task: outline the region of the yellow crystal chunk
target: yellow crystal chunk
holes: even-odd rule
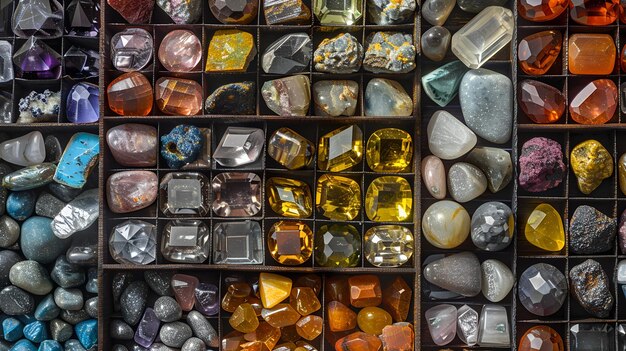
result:
[[[296,287],[292,289],[290,296],[290,304],[300,315],[304,316],[308,315],[317,311],[321,308],[321,304],[314,290],[309,287]]]
[[[321,24],[325,25],[328,24],[351,25],[358,24],[357,22],[362,16],[362,7],[363,3],[362,0],[345,0],[341,1],[331,0],[314,0],[314,12]],[[396,4],[394,1],[392,4]]]
[[[260,297],[264,307],[267,308],[272,308],[284,300],[290,295],[292,284],[292,280],[286,277],[280,275],[269,273],[260,273],[259,280],[259,287]]]
[[[361,129],[355,125],[349,125],[337,129],[321,137],[318,146],[318,168],[325,171],[338,172],[351,168],[361,162],[363,150],[363,135]]]
[[[300,319],[296,324],[296,330],[300,336],[307,340],[313,340],[321,334],[323,330],[323,320],[321,317],[313,315],[309,315]]]
[[[294,325],[299,320],[301,316],[290,304],[284,303],[280,303],[272,308],[264,309],[262,310],[261,315],[264,320],[272,326],[276,328],[282,328],[287,326]]]
[[[256,48],[253,35],[247,32],[238,30],[217,30],[214,34],[209,44],[207,61],[205,68],[205,72],[245,72],[256,54]]]
[[[308,184],[299,180],[280,177],[274,177],[267,180],[267,197],[271,208],[277,215],[288,217],[303,218],[311,216],[312,212],[312,196]]]
[[[268,234],[268,248],[272,257],[280,264],[289,265],[299,265],[307,261],[311,257],[313,246],[313,234],[309,226],[302,222],[286,221],[281,221],[275,223],[271,228]]]
[[[556,252],[562,250],[565,244],[565,236],[562,218],[555,208],[548,204],[543,203],[539,205],[533,210],[528,219],[525,226],[525,236],[528,242],[544,250]]]
[[[323,216],[335,220],[351,220],[358,216],[361,208],[361,191],[358,183],[352,179],[346,177],[328,174],[324,174],[317,180],[316,197],[316,206]]]
[[[280,164],[288,169],[293,170],[304,168],[310,165],[314,158],[315,148],[314,144],[296,132],[288,128],[280,128],[273,133],[269,140],[267,148],[268,155]]]
[[[410,184],[406,179],[396,176],[384,176],[376,179],[370,184],[366,193],[365,202],[365,210],[368,217],[371,221],[388,222],[392,222],[403,221],[409,218],[412,210],[413,196]]]
[[[614,167],[611,153],[599,142],[595,140],[588,140],[579,144],[572,149],[570,157],[570,161],[573,171],[577,178],[578,187],[581,192],[588,195],[594,191],[601,184],[603,180],[612,176]]]
[[[394,128],[386,128],[378,130],[372,134],[368,140],[366,147],[366,158],[368,166],[375,172],[382,172],[395,173],[403,171],[409,167],[412,159],[413,151],[413,143],[410,134],[402,130]]]
[[[229,319],[229,324],[236,330],[243,333],[250,333],[256,330],[259,325],[258,319],[254,309],[251,305],[247,303],[243,303],[236,308],[232,315]]]
[[[267,323],[264,322],[259,324],[258,328],[254,332],[248,333],[244,335],[244,339],[251,342],[261,342],[262,346],[261,350],[273,350],[280,338],[281,334],[280,329],[274,327]]]

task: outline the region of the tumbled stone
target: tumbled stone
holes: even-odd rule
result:
[[[259,4],[259,0],[248,0],[240,2],[232,2],[221,0],[213,0],[209,2],[209,7],[212,13],[219,22],[226,24],[237,24],[244,25],[253,22],[256,18]]]
[[[36,201],[35,194],[31,189],[26,191],[12,192],[7,196],[5,205],[7,214],[14,219],[19,221],[23,221],[29,218],[32,214],[34,212],[35,202]]]
[[[210,41],[208,51],[205,72],[245,72],[257,53],[253,35],[247,32],[234,29],[230,30],[219,30],[214,33]]]
[[[159,7],[172,19],[175,24],[192,24],[198,22],[202,16],[202,2],[199,0],[157,0],[156,2]]]
[[[54,218],[51,225],[54,235],[62,239],[66,239],[76,233],[87,229],[99,218],[99,189],[91,189],[84,192],[66,205]]]
[[[439,346],[447,345],[455,339],[457,332],[457,309],[455,306],[447,304],[441,304],[428,309],[424,314],[431,337],[434,343]]]
[[[5,175],[2,179],[1,186],[7,190],[16,191],[23,191],[38,188],[48,184],[52,182],[56,169],[56,165],[52,163],[40,163],[42,164],[28,166],[13,172]]]
[[[488,251],[499,251],[504,249],[510,245],[513,240],[513,235],[515,228],[514,218],[511,209],[505,204],[500,202],[492,201],[483,204],[477,208],[472,216],[471,228],[471,237],[474,244],[479,248]]]
[[[481,281],[482,274],[479,260],[472,252],[462,252],[445,257],[428,264],[424,269],[424,277],[429,282],[447,290],[469,297],[478,295],[481,291],[482,284]]]
[[[519,185],[525,190],[531,192],[542,192],[560,185],[565,175],[566,169],[563,159],[562,146],[556,141],[542,137],[535,137],[525,142],[522,146],[519,161]]]
[[[479,316],[477,312],[472,308],[467,305],[462,305],[457,311],[457,334],[459,338],[465,344],[469,346],[473,346],[477,343],[479,331]]]
[[[542,75],[549,71],[559,56],[562,46],[563,39],[561,33],[555,30],[548,30],[532,34],[525,37],[521,40],[518,46],[518,58],[522,71],[527,74],[532,75]]]
[[[29,218],[23,223],[20,238],[20,245],[22,252],[26,258],[45,264],[51,263],[60,255],[65,253],[70,244],[69,240],[58,238],[52,230],[51,225],[52,220],[44,217],[34,216]]]
[[[269,273],[261,273],[259,277],[259,290],[260,298],[265,308],[272,308],[289,296],[292,285],[291,279],[280,275]]]
[[[349,33],[343,33],[331,38],[326,38],[321,41],[314,53],[313,60],[315,66],[315,70],[322,72],[333,73],[351,73],[359,71],[362,63],[363,51],[363,47],[355,37]]]
[[[148,171],[126,171],[116,173],[110,176],[107,181],[107,189],[106,187],[108,205],[110,210],[115,213],[124,213],[133,212],[148,207],[156,200],[158,187],[158,179],[155,173]]]
[[[160,77],[155,84],[155,101],[158,108],[164,113],[170,115],[175,115],[190,116],[195,115],[202,111],[203,103],[203,91],[202,86],[193,80],[171,77]]]
[[[112,7],[116,11],[128,22],[132,24],[149,23],[151,17],[155,2],[146,0],[137,1],[127,0],[107,0],[108,5]]]
[[[54,292],[54,296],[55,304],[60,308],[64,310],[74,311],[81,310],[84,303],[82,291],[78,289],[66,289],[58,287]]]
[[[600,26],[610,25],[611,23],[615,22],[618,16],[619,8],[619,1],[615,0],[604,1],[600,1],[572,0],[570,3],[570,15],[571,19],[578,23],[583,25]]]
[[[556,209],[549,204],[543,203],[535,207],[528,218],[525,227],[525,236],[528,242],[544,250],[556,252],[562,250],[565,245],[565,234],[563,226],[563,222],[559,213]]]
[[[613,310],[614,300],[608,278],[606,273],[600,264],[596,261],[589,259],[571,269],[569,275],[572,294],[583,308],[591,315],[598,318],[607,318]]]
[[[263,54],[261,60],[261,66],[265,73],[276,74],[289,74],[302,72],[308,69],[311,61],[312,53],[312,41],[307,33],[292,33],[281,37],[268,46]]]
[[[544,22],[552,20],[560,16],[567,8],[570,3],[566,0],[559,0],[551,2],[549,1],[544,1],[538,2],[530,0],[519,0],[517,6],[519,15],[525,19],[535,22]],[[529,349],[524,351],[530,351]]]
[[[153,43],[153,38],[149,32],[141,28],[128,28],[119,32],[112,36],[110,45],[111,49],[111,59],[115,68],[125,72],[139,71],[146,67],[152,59],[154,50]]]
[[[173,348],[178,348],[182,347],[186,340],[192,337],[193,335],[191,328],[186,324],[182,322],[170,322],[172,323],[167,323],[162,326],[159,333],[159,338],[164,344]]]
[[[116,114],[124,116],[145,116],[149,115],[152,109],[153,101],[153,94],[152,85],[145,76],[137,72],[130,72],[121,75],[113,80],[107,87],[107,98],[110,109]]]
[[[385,327],[392,324],[392,318],[390,314],[383,309],[376,307],[366,307],[359,311],[357,318],[357,323],[360,329],[364,332],[371,335],[381,335],[384,328]]]
[[[204,349],[205,349],[205,345],[203,341],[198,338],[194,337],[187,339],[181,348],[181,351],[200,351]]]
[[[454,8],[456,4],[456,0],[427,0],[422,3],[421,10],[422,15],[425,20],[429,23],[434,26],[439,26],[443,25]]]
[[[491,6],[503,6],[506,2],[506,0],[457,0],[458,6],[464,11],[471,13],[478,13]]]
[[[96,296],[85,301],[84,307],[89,316],[93,318],[98,318],[98,297]]]
[[[19,166],[27,166],[40,164],[45,161],[46,154],[43,135],[38,131],[34,131],[14,139],[2,141],[0,144],[0,158],[6,161]]]
[[[0,291],[0,309],[4,314],[11,315],[20,315],[29,314],[33,312],[35,308],[35,301],[32,296],[20,288],[13,286],[8,286]]]
[[[173,292],[171,286],[171,281],[173,274],[172,272],[148,270],[144,272],[144,279],[152,291],[159,296],[172,296]]]
[[[333,332],[347,331],[355,328],[357,324],[357,314],[352,310],[348,307],[342,303],[338,301],[332,301],[327,304],[326,308],[327,318],[327,322],[330,330]]]
[[[12,284],[34,295],[45,295],[54,289],[47,270],[36,261],[27,260],[14,264],[10,270],[9,278]]]
[[[430,195],[436,199],[444,199],[446,195],[446,172],[442,161],[437,156],[429,155],[422,159],[421,170],[422,177],[424,184]]]
[[[272,1],[263,1],[263,8],[265,19],[268,25],[283,24],[305,24],[309,22],[311,17],[311,12],[308,6],[304,4],[304,2],[300,0],[272,0]]]
[[[585,205],[582,205],[576,208],[569,222],[569,241],[571,252],[578,254],[583,254],[587,255],[598,254],[611,250],[614,244],[616,231],[616,221],[607,216],[593,207]]]
[[[184,29],[178,29],[170,32],[163,38],[158,50],[158,59],[165,69],[171,72],[188,72],[194,70],[201,60],[202,45],[199,39],[192,31]]]
[[[488,181],[489,190],[494,193],[503,189],[509,184],[513,177],[513,169],[510,152],[499,148],[485,147],[475,147],[464,160],[478,167],[485,175]]]
[[[285,116],[304,116],[308,114],[310,101],[310,82],[308,76],[302,75],[296,75],[283,78],[267,81],[262,85],[261,93],[268,108],[278,115]]]
[[[106,140],[110,151],[116,162],[123,166],[136,167],[150,167],[156,165],[157,149],[157,131],[155,127],[141,124],[128,123],[113,127],[107,131]]]
[[[479,322],[479,329],[478,344],[483,347],[508,348],[511,346],[511,331],[509,325],[509,317],[507,311],[504,306],[496,305],[484,305],[481,311],[481,314]]]
[[[570,102],[569,108],[570,116],[575,122],[582,124],[588,124],[595,125],[604,124],[612,120],[617,109],[618,103],[618,90],[616,85],[611,79],[598,79],[589,83],[578,92]]]
[[[361,250],[361,239],[360,235],[352,225],[346,224],[333,224],[331,225],[324,225],[319,228],[314,238],[315,241],[314,252],[316,264],[323,267],[354,267],[359,263]]]
[[[467,211],[459,204],[455,202],[446,200],[442,200],[431,205],[424,213],[422,220],[422,231],[425,238],[429,243],[438,248],[445,249],[449,249],[457,247],[463,243],[467,238],[470,232],[470,217]]]
[[[444,107],[452,101],[456,96],[462,80],[468,69],[462,62],[457,60],[444,65],[423,76],[421,81],[424,91],[429,98],[440,106]]]
[[[219,347],[219,337],[217,332],[210,322],[200,313],[196,311],[192,311],[188,313],[186,320],[188,324],[191,328],[194,335],[202,341],[206,347]]]
[[[54,218],[67,204],[47,192],[42,192],[38,197],[35,206],[35,213],[39,216]]]
[[[530,312],[539,316],[548,316],[553,314],[560,310],[568,295],[568,286],[565,276],[555,267],[551,265],[543,263],[538,263],[527,268],[521,275],[518,280],[518,294],[520,303]]]
[[[382,301],[382,292],[378,276],[374,275],[356,275],[348,278],[348,285],[350,293],[350,304],[354,307],[361,308],[378,306]]]
[[[0,247],[5,248],[11,247],[14,244],[19,240],[20,232],[20,227],[18,223],[8,215],[4,215],[0,217]]]
[[[515,282],[515,278],[509,267],[500,261],[493,259],[485,260],[481,265],[482,273],[482,292],[485,297],[488,300],[495,303],[502,301],[510,292]]]
[[[15,264],[23,260],[23,259],[19,254],[14,251],[8,250],[0,250],[0,288],[3,288],[7,286],[11,285],[9,278],[10,268]]]
[[[57,164],[60,160],[63,152],[63,149],[58,138],[53,135],[48,135],[45,139],[44,144],[46,152],[46,157],[45,161],[48,162]]]
[[[263,308],[261,313],[261,317],[270,325],[275,328],[282,328],[294,325],[302,317],[290,304],[284,303],[280,303],[272,308]]]
[[[120,303],[122,315],[125,322],[134,327],[140,320],[144,312],[147,303],[148,291],[148,287],[146,283],[142,281],[133,281],[125,288],[120,297]]]
[[[380,350],[382,345],[381,340],[377,337],[373,335],[367,334],[363,332],[358,331],[350,334],[336,341],[335,346],[335,351],[345,351],[368,350],[366,351]]]
[[[561,351],[565,350],[563,340],[559,333],[551,327],[543,325],[538,325],[530,328],[523,334],[520,340],[518,350],[523,351]]]
[[[115,339],[124,340],[131,340],[134,334],[134,330],[128,324],[121,320],[115,319],[111,321],[109,328],[110,328],[110,336]]]
[[[374,78],[368,82],[365,92],[364,103],[364,112],[366,116],[408,116],[412,115],[413,109],[413,103],[412,99],[401,84],[393,80],[381,78]]]
[[[445,57],[450,47],[451,35],[450,31],[446,28],[441,26],[433,26],[424,32],[421,37],[420,41],[422,53],[425,56],[429,59],[436,62],[442,61]]]
[[[194,276],[183,274],[176,274],[172,277],[171,284],[174,295],[182,310],[187,312],[192,310],[194,303],[195,289],[199,283],[198,278]]]
[[[413,15],[417,7],[415,0],[403,0],[398,3],[390,0],[367,0],[367,12],[369,21],[379,25],[390,25],[406,23],[413,19]]]
[[[154,314],[160,321],[165,322],[172,322],[178,320],[182,317],[182,310],[180,306],[177,301],[173,298],[169,296],[160,296],[154,303]]]
[[[441,110],[434,113],[430,119],[427,127],[428,145],[431,152],[436,156],[445,160],[452,160],[461,157],[472,149],[477,144],[477,137],[469,128],[458,119],[446,111]]]
[[[366,51],[363,58],[363,68],[367,71],[375,73],[406,73],[415,69],[415,63],[416,49],[413,43],[412,35],[398,32],[381,32],[370,33],[366,40]]]
[[[595,140],[587,140],[575,146],[572,150],[570,156],[570,161],[571,167],[577,179],[578,189],[584,194],[590,194],[599,187],[603,180],[613,176],[613,160],[611,155],[605,147],[599,142]]]
[[[359,87],[357,82],[350,80],[326,80],[313,83],[313,98],[315,114],[321,116],[354,116],[358,103],[357,99],[358,97]]]
[[[59,319],[54,319],[49,323],[50,329],[50,334],[51,338],[59,342],[64,342],[68,340],[72,336],[73,332],[71,325]]]
[[[470,201],[480,196],[486,191],[488,186],[486,177],[479,168],[471,164],[463,162],[459,162],[452,165],[448,171],[448,189],[451,196],[455,201],[462,203]]]
[[[521,109],[533,122],[542,124],[547,123],[552,123],[556,122],[562,117],[566,107],[566,100],[563,93],[550,85],[538,81],[530,80],[523,80],[519,86],[518,102]]]

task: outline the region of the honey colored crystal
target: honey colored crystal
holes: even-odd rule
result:
[[[326,313],[327,311],[327,322],[331,331],[334,332],[338,332],[351,330],[355,328],[357,324],[357,314],[351,309],[342,303],[337,301],[332,301],[327,304]]]
[[[323,320],[321,317],[314,315],[309,315],[301,318],[296,324],[296,329],[299,335],[303,338],[307,340],[313,340],[317,338],[321,334],[323,330]]]
[[[350,291],[350,304],[355,307],[360,308],[380,305],[382,301],[382,292],[379,278],[375,275],[355,275],[357,276],[352,276],[348,279],[348,283]]]
[[[252,290],[251,286],[247,283],[242,281],[236,281],[228,285],[227,289],[227,293],[232,295],[234,297],[241,298],[245,298],[249,296],[252,291]]]
[[[124,116],[145,116],[151,113],[153,102],[153,92],[151,84],[145,76],[137,72],[129,72],[121,75],[112,81],[107,88],[107,98],[110,109],[116,114]]]
[[[318,150],[318,169],[325,171],[337,172],[349,169],[361,162],[363,154],[363,134],[360,128],[355,125],[348,125],[332,131],[322,136],[319,141]]]
[[[569,50],[568,55],[569,69],[572,74],[589,75],[607,75],[612,73],[615,66],[616,52],[616,48],[613,38],[607,34],[583,33],[578,33],[570,36],[568,42]]]
[[[276,345],[280,339],[281,333],[280,329],[276,328],[265,322],[261,322],[255,331],[244,335],[244,339],[251,342],[262,342],[262,350],[273,350]]]
[[[543,22],[552,20],[558,17],[567,9],[569,2],[568,0],[551,0],[547,1],[525,0],[518,0],[518,14],[522,17],[530,21],[537,22]]]
[[[414,341],[415,337],[412,325],[408,323],[395,323],[395,324],[384,327],[380,338],[382,342],[382,351],[414,351]]]
[[[389,312],[392,317],[394,322],[403,322],[407,320],[410,309],[410,305],[412,301],[412,290],[403,278],[399,276],[396,276],[391,285],[387,286],[382,293],[382,304],[386,311]]]
[[[253,35],[247,32],[236,30],[217,30],[214,34],[209,44],[207,59],[205,70],[207,72],[245,72],[251,62],[254,58],[257,52]]]
[[[293,287],[309,287],[315,292],[316,296],[321,292],[322,284],[322,280],[319,275],[311,274],[307,274],[303,275],[299,275],[294,283]]]
[[[618,15],[620,0],[570,0],[570,15],[572,19],[582,25],[601,26],[606,26],[616,21]]]
[[[378,335],[382,334],[383,328],[387,326],[392,324],[392,318],[390,314],[386,311],[380,308],[376,307],[365,307],[358,312],[357,318],[357,322],[360,329],[364,332],[371,335]]]
[[[533,75],[541,75],[549,71],[559,55],[562,47],[562,34],[558,31],[552,30],[548,30],[529,35],[520,41],[518,48],[518,56],[520,67],[526,74]]]
[[[232,294],[226,293],[223,298],[221,302],[221,308],[226,311],[231,313],[234,312],[237,307],[242,304],[246,302],[247,302],[248,299],[244,297],[245,298],[237,297],[233,296]]]
[[[604,124],[612,119],[618,106],[618,91],[617,87],[613,81],[609,79],[597,79],[588,84],[571,100],[569,108],[571,118],[576,122],[582,124],[591,124],[595,125]]]
[[[284,127],[275,131],[271,136],[268,143],[268,155],[281,165],[291,170],[295,170],[307,167],[312,163],[315,152],[315,146],[310,141],[291,129]]]
[[[589,195],[601,184],[603,180],[612,176],[614,167],[613,160],[610,152],[599,142],[595,140],[587,140],[573,147],[570,156],[570,162],[572,170],[576,177],[579,190],[584,194]]]
[[[321,305],[314,290],[308,287],[296,287],[292,289],[290,296],[290,304],[300,315],[305,316],[313,313],[317,311],[321,308]]]
[[[308,185],[304,182],[299,180],[280,177],[272,177],[267,180],[266,185],[266,195],[271,208],[277,214],[281,216],[299,218],[305,218],[311,216],[313,208],[312,203],[312,196]]]
[[[196,81],[186,79],[170,77],[162,77],[156,82],[155,89],[155,97],[156,103],[159,109],[166,114],[171,115],[178,115],[189,116],[198,114],[202,109],[203,105],[202,88]]]
[[[221,349],[224,351],[236,351],[240,350],[240,346],[244,341],[243,334],[237,331],[232,331],[223,337],[221,341]]]
[[[361,208],[361,191],[358,183],[353,179],[341,176],[328,174],[325,174],[318,178],[316,192],[316,205],[321,214],[325,217],[335,220],[352,220],[358,216]]]
[[[523,80],[519,85],[519,95],[518,93],[519,106],[529,119],[536,123],[543,124],[557,122],[562,116],[565,110],[566,106],[565,96],[562,92],[550,85],[534,80]]]
[[[295,324],[292,325],[284,327],[281,328],[281,342],[288,343],[294,343],[301,339],[300,335],[297,332],[297,328],[296,330]]]
[[[243,303],[237,307],[229,319],[229,323],[233,329],[243,333],[250,333],[255,331],[259,325],[259,321],[253,308],[249,303]]]
[[[413,201],[413,195],[411,187],[406,179],[398,176],[385,176],[374,179],[367,189],[365,200],[365,209],[367,217],[372,221],[381,222],[398,222],[407,220],[411,216]]]
[[[238,351],[262,351],[264,350],[264,346],[262,342],[260,341],[253,341],[244,343],[243,342],[240,346],[240,350]]]
[[[286,342],[278,345],[277,344],[273,351],[293,351],[298,347],[292,342]]]
[[[286,277],[277,274],[269,273],[260,273],[259,280],[259,291],[261,300],[265,308],[271,308],[277,305],[288,297],[290,294],[292,286],[292,280]]]
[[[324,301],[336,301],[340,302],[345,305],[350,305],[350,293],[346,276],[330,276],[325,279],[324,296]]]
[[[273,327],[277,328],[281,328],[293,325],[299,320],[301,316],[290,304],[285,303],[281,303],[271,308],[264,308],[261,313],[262,318]]]
[[[413,153],[413,143],[410,134],[402,130],[394,128],[384,128],[376,131],[368,138],[366,149],[366,158],[368,166],[375,172],[392,173],[400,172],[408,168],[410,165]]]
[[[370,335],[363,332],[355,332],[343,338],[338,340],[335,345],[335,351],[377,351],[381,349],[382,343],[380,339],[376,336]]]
[[[565,245],[565,235],[562,218],[557,210],[550,205],[545,203],[537,206],[531,213],[527,220],[524,233],[526,240],[535,246],[547,251],[557,252],[563,249]]]
[[[268,249],[271,255],[278,263],[286,265],[300,265],[307,261],[311,256],[313,249],[313,234],[308,225],[302,222],[286,221],[281,221],[273,224],[268,234]]]

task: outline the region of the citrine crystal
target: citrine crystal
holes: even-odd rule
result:
[[[370,228],[365,234],[364,239],[364,253],[365,257],[372,265],[380,267],[397,267],[403,265],[412,257],[414,248],[414,236],[408,228],[396,225],[383,225]]]
[[[617,109],[618,101],[618,90],[616,85],[611,79],[597,79],[586,85],[570,102],[569,110],[571,118],[576,122],[582,124],[602,124],[606,123],[612,119]]]
[[[323,330],[323,318],[315,315],[309,315],[301,318],[296,324],[296,329],[299,335],[303,338],[307,340],[313,340],[317,338],[321,334]]]
[[[267,148],[268,155],[281,165],[291,170],[295,170],[307,167],[312,163],[315,152],[315,146],[310,141],[291,129],[284,127],[275,131],[270,137]]]
[[[281,328],[293,325],[299,320],[301,316],[290,304],[284,303],[280,303],[275,306],[271,308],[264,308],[261,313],[262,318],[268,323],[272,326],[276,328]]]
[[[316,262],[319,266],[330,267],[353,267],[359,264],[361,248],[361,239],[359,234],[354,226],[347,224],[333,224],[331,225],[325,225],[321,226],[315,236],[315,258]]]
[[[375,172],[395,173],[400,172],[408,168],[411,163],[413,151],[413,143],[410,134],[402,130],[394,128],[386,128],[375,131],[369,138],[366,147],[366,158],[368,166]]]
[[[260,297],[265,308],[272,308],[284,300],[290,295],[292,284],[292,280],[286,277],[280,275],[269,273],[260,273],[259,280],[259,287]]]
[[[561,51],[563,39],[560,32],[553,30],[548,30],[529,35],[520,41],[518,48],[518,57],[521,69],[527,74],[532,75],[542,75],[549,71],[555,62]]]
[[[361,208],[361,191],[358,183],[353,179],[341,176],[328,174],[324,174],[317,180],[316,197],[316,206],[323,216],[335,220],[352,220],[358,216]]]
[[[195,81],[187,79],[168,77],[163,77],[158,79],[155,85],[155,98],[158,108],[163,112],[169,115],[178,115],[189,116],[197,114],[201,111],[203,106],[202,87]]]
[[[565,244],[565,236],[563,224],[560,214],[549,204],[544,203],[537,206],[532,212],[527,220],[525,227],[525,236],[528,242],[544,250],[556,252],[562,250]]]
[[[268,233],[268,249],[271,255],[278,263],[286,265],[300,265],[307,261],[311,256],[313,249],[313,233],[307,224],[301,222],[287,221],[281,221],[273,224]]]
[[[245,72],[249,65],[256,55],[256,47],[253,35],[247,32],[238,30],[227,30],[219,30],[215,32],[209,44],[205,72]]]
[[[384,327],[392,324],[392,318],[390,314],[386,311],[378,307],[365,307],[358,312],[357,318],[357,322],[360,329],[364,332],[368,334],[375,335],[381,335]]]
[[[396,276],[392,283],[382,291],[382,304],[386,310],[386,311],[390,313],[394,322],[403,322],[407,320],[412,299],[412,290],[406,282],[401,276]]]
[[[145,116],[151,113],[153,102],[153,94],[152,85],[145,76],[137,72],[130,72],[121,75],[112,81],[107,88],[107,98],[110,109],[117,114],[125,116]]]
[[[569,69],[572,74],[591,75],[607,75],[612,73],[615,65],[616,53],[617,50],[613,38],[608,34],[582,33],[578,33],[570,36],[568,40],[568,55]]]
[[[353,0],[339,1],[325,0],[314,0],[314,12],[318,19],[322,25],[334,24],[343,25],[354,25],[358,24],[358,20],[362,18],[362,0]]]
[[[349,125],[337,129],[331,132],[326,134],[320,138],[318,146],[318,166],[320,170],[335,172],[346,170],[360,163],[362,159],[363,147],[363,134],[360,128],[355,125]]]
[[[547,123],[553,123],[559,120],[562,116],[565,110],[566,106],[565,96],[562,92],[550,85],[538,81],[530,80],[522,80],[519,85],[519,92],[518,97],[520,109],[534,122],[542,124]]]
[[[244,339],[248,340],[252,342],[261,342],[261,350],[274,350],[274,348],[280,339],[281,333],[280,329],[274,327],[267,323],[261,322],[255,331],[244,335]]]
[[[603,26],[611,24],[617,19],[619,8],[620,0],[570,0],[570,15],[572,19],[582,25]]]
[[[250,333],[255,331],[259,325],[259,321],[253,308],[249,303],[243,303],[237,307],[229,319],[229,324],[236,330],[243,333]]]
[[[349,278],[348,283],[350,290],[350,301],[351,305],[358,308],[378,306],[382,301],[382,292],[379,278],[375,275],[357,275]]]
[[[407,220],[411,215],[413,200],[413,195],[410,184],[405,178],[394,176],[383,176],[373,180],[369,186],[365,198],[365,212],[370,220],[380,222],[395,222]]]
[[[331,331],[334,332],[346,331],[351,330],[355,328],[357,324],[357,314],[351,309],[347,306],[340,302],[336,301],[331,301],[326,305],[327,318],[326,320]]]
[[[281,216],[299,218],[305,218],[311,216],[312,212],[312,196],[308,184],[299,180],[280,177],[274,177],[267,180],[266,185],[266,195],[271,209],[277,214]]]
[[[376,336],[367,334],[363,332],[356,332],[338,340],[335,345],[335,351],[376,351],[381,349],[382,343],[380,339]]]
[[[292,289],[290,296],[290,304],[300,315],[305,316],[309,315],[317,311],[321,308],[320,302],[314,290],[308,287],[296,287]]]

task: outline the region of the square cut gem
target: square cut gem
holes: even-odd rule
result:
[[[259,223],[251,221],[244,221],[242,222],[226,222],[217,224],[214,229],[214,256],[213,263],[218,264],[263,264],[263,243],[261,229]]]
[[[202,198],[200,189],[201,185],[199,181],[194,179],[173,179],[168,186],[168,202],[172,207],[179,208],[198,208],[201,204]]]
[[[172,226],[170,232],[169,245],[173,246],[186,247],[192,247],[196,245],[197,238],[198,232],[198,228],[191,226]]]
[[[164,258],[171,262],[196,263],[203,263],[209,256],[209,227],[201,220],[174,220],[165,225],[162,232],[161,248],[161,252]]]
[[[176,172],[166,174],[162,179],[160,185],[160,197],[161,201],[160,208],[163,213],[167,216],[185,215],[196,216],[204,216],[208,214],[209,188],[210,183],[207,178],[202,174],[194,172]]]

